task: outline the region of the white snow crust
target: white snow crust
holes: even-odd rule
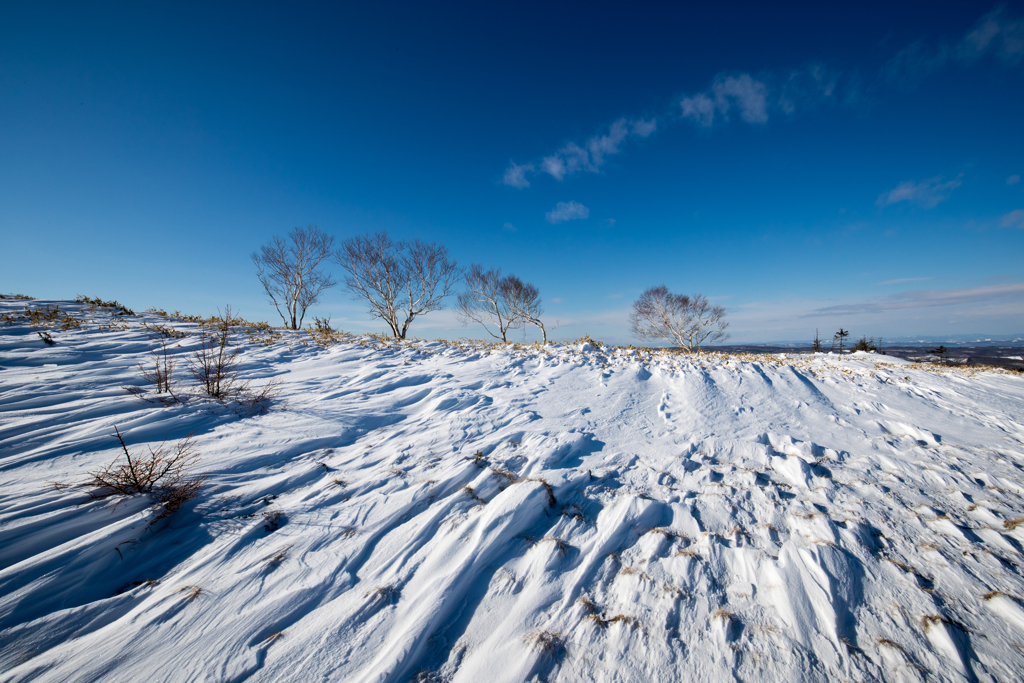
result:
[[[207,400],[172,406],[148,403],[126,393],[158,337],[139,322],[195,332],[197,326],[152,314],[114,319],[105,309],[67,302],[33,301],[30,306],[56,305],[86,320],[81,330],[53,327],[50,347],[24,322],[0,324],[0,681],[834,681],[1010,681],[1024,678],[1024,475],[1024,376],[918,365],[876,354],[733,356],[612,349],[591,341],[528,347],[350,337],[323,347],[302,331],[263,346],[236,332],[246,379],[282,381],[280,398],[265,414],[249,416]],[[194,433],[209,480],[198,498],[162,521],[148,498],[92,500],[82,490],[56,490],[50,482],[74,483],[121,456],[114,424],[138,451]],[[182,384],[194,336],[174,341]],[[15,313],[26,303],[3,300],[0,313]]]

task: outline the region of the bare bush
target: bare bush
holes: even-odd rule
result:
[[[347,273],[345,284],[354,298],[364,300],[369,304],[369,313],[385,322],[390,328],[395,339],[405,339],[410,325],[416,317],[444,307],[443,299],[449,295],[461,276],[461,271],[454,260],[450,260],[447,248],[436,243],[427,243],[420,240],[406,241],[393,241],[384,231],[373,234],[367,234],[347,239],[332,257]]]
[[[249,382],[244,382],[236,393],[235,397],[240,413],[246,415],[255,415],[264,413],[273,401],[279,397],[281,382],[276,379],[272,379],[258,388],[252,388]]]
[[[305,228],[296,227],[288,233],[289,241],[275,236],[270,243],[261,247],[259,252],[253,252],[251,257],[257,268],[257,276],[286,327],[295,330],[301,328],[307,308],[316,303],[324,290],[337,284],[328,273],[319,269],[320,263],[332,253],[334,237],[320,231],[317,226],[310,225]]]
[[[114,496],[129,496],[141,494],[154,494],[163,509],[162,517],[175,511],[199,492],[207,479],[207,475],[191,473],[201,460],[193,444],[191,433],[172,447],[168,447],[164,441],[157,449],[148,448],[149,456],[132,456],[122,435],[115,425],[115,436],[119,441],[125,456],[124,463],[119,458],[101,470],[89,472],[90,478],[81,486],[92,489],[89,495],[96,500]]]
[[[664,286],[648,288],[633,305],[630,320],[633,334],[639,339],[651,341],[665,341],[690,351],[698,350],[701,344],[720,342],[728,338],[724,307],[711,305],[704,296],[697,294],[692,297],[673,294]]]
[[[204,394],[221,402],[233,401],[238,412],[245,415],[263,414],[280,393],[280,381],[272,379],[258,388],[253,388],[250,381],[242,381],[238,367],[240,360],[241,348],[230,349],[230,333],[232,324],[246,323],[243,319],[234,316],[229,304],[221,316],[213,318],[200,328],[199,338],[200,344],[188,360],[189,369],[199,384]]]
[[[227,306],[223,321],[217,325],[217,331],[213,333],[205,325],[200,328],[200,345],[188,360],[189,367],[193,376],[199,383],[205,394],[219,400],[231,399],[238,390],[238,356],[241,352],[240,347],[229,351],[229,337],[231,317],[231,307]]]
[[[138,367],[142,378],[146,383],[155,386],[156,401],[160,403],[183,403],[173,388],[174,382],[173,376],[176,365],[175,359],[169,353],[168,340],[162,339],[159,347],[151,351],[152,364],[149,368],[140,361]],[[144,400],[149,401],[144,395],[144,391],[141,387],[133,386],[125,386],[126,391]]]

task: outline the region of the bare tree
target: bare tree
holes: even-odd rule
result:
[[[511,309],[521,322],[534,325],[539,328],[542,334],[542,343],[547,345],[547,330],[540,316],[544,313],[539,291],[534,285],[522,282],[519,278],[510,274],[506,279],[507,283],[505,288]]]
[[[472,264],[465,276],[466,291],[458,295],[456,315],[463,324],[474,322],[482,325],[489,335],[507,342],[507,330],[522,326],[523,322],[511,299],[512,291],[509,281],[513,276],[503,278],[500,269],[483,270],[480,264]],[[491,330],[492,325],[497,331]],[[516,279],[517,284],[523,284]]]
[[[289,241],[275,235],[270,243],[261,247],[259,252],[253,252],[251,257],[257,268],[257,275],[269,298],[282,318],[284,325],[293,329],[300,329],[307,309],[318,301],[320,294],[326,289],[337,284],[328,273],[319,269],[320,263],[332,253],[334,237],[320,231],[317,226],[310,225],[304,228],[296,227],[288,233]]]
[[[729,338],[725,330],[729,324],[724,320],[725,312],[723,307],[711,305],[703,295],[688,296],[671,294],[665,286],[648,288],[634,304],[630,319],[633,334],[640,339],[666,341],[690,351],[698,349],[701,344],[718,342]]]
[[[370,314],[387,323],[396,339],[405,339],[410,325],[416,317],[444,307],[443,299],[449,295],[461,276],[461,271],[444,246],[419,240],[408,241],[393,241],[385,231],[348,238],[333,254],[333,260],[347,271],[345,282],[353,297],[367,301]]]

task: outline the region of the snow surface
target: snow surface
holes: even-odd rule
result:
[[[184,406],[147,403],[126,393],[158,336],[139,324],[169,324],[161,315],[114,318],[104,309],[59,301],[60,307],[87,320],[80,331],[50,326],[56,344],[47,346],[24,320],[0,328],[0,681],[643,681],[1020,680],[1024,671],[1024,476],[1024,376],[922,366],[879,355],[692,356],[608,348],[588,341],[540,348],[418,341],[399,344],[361,337],[321,347],[306,333],[286,333],[267,346],[236,332],[246,378],[282,381],[280,401],[256,417],[196,398]],[[121,456],[113,425],[137,451],[194,431],[208,485],[193,502],[162,521],[146,497],[99,501],[48,482],[75,482]],[[175,341],[180,361],[196,343],[194,336]],[[3,300],[0,312],[15,313],[26,303]]]

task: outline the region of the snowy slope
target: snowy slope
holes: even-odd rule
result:
[[[322,348],[303,333],[258,346],[239,331],[244,375],[259,383],[274,376],[282,382],[281,400],[266,414],[248,417],[212,402],[158,406],[125,393],[158,336],[138,323],[168,323],[160,316],[126,317],[112,328],[105,309],[59,302],[86,321],[81,330],[50,328],[56,344],[48,347],[24,321],[0,327],[0,681],[361,681],[1020,680],[1024,671],[1024,475],[1024,376],[921,367],[878,356],[692,357],[570,345],[536,348],[350,339]],[[194,432],[209,484],[191,504],[158,523],[147,499],[92,501],[81,491],[57,491],[48,481],[76,482],[120,456],[114,423],[136,450]],[[0,313],[23,309],[24,302],[0,301]],[[174,349],[181,359],[196,342],[190,336]]]

